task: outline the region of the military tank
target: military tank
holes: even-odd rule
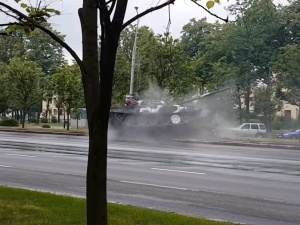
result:
[[[230,89],[231,88],[225,88],[217,91],[212,92],[175,104],[158,100],[150,100],[146,99],[142,100],[133,96],[127,96],[125,106],[121,108],[111,108],[110,115],[110,127],[114,130],[120,132],[130,132],[137,131],[137,133],[144,132],[146,131],[152,133],[163,133],[172,136],[179,135],[179,136],[192,134],[200,131],[198,130],[212,131],[215,126],[216,116],[215,103],[211,105],[209,104],[211,97],[221,93]]]

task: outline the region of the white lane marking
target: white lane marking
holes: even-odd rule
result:
[[[4,165],[0,165],[0,167],[7,168],[11,168],[11,166]]]
[[[178,190],[191,191],[197,192],[199,190],[193,189],[184,188],[176,187],[162,185],[152,184],[145,183],[135,182],[130,181],[120,180],[120,182],[124,183],[133,184],[147,186],[157,187],[164,188],[173,189]]]
[[[205,173],[197,172],[188,171],[174,170],[169,169],[157,168],[150,168],[153,170],[165,171],[172,172],[185,173],[190,174],[205,175]]]
[[[36,156],[29,155],[15,154],[7,153],[7,155],[14,156],[24,157],[35,158]]]

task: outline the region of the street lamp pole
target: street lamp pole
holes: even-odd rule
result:
[[[136,27],[134,43],[132,53],[132,58],[131,71],[130,88],[130,95],[132,95],[133,97],[134,91],[134,81],[135,69],[136,59],[137,39],[139,24],[139,18],[137,21],[137,25]],[[135,9],[138,15],[138,6],[135,6]]]

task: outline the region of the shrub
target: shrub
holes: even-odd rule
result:
[[[40,123],[48,123],[48,119],[44,117],[42,117],[40,121],[42,122]]]
[[[276,119],[272,121],[271,126],[272,130],[281,130],[283,125],[282,121],[281,121],[277,119]]]
[[[13,119],[4,119],[0,121],[0,126],[10,126],[14,127],[19,126],[19,122],[17,120]]]
[[[30,123],[37,123],[38,122],[36,118],[31,118],[30,121]]]
[[[262,122],[258,119],[252,119],[254,118],[250,119],[249,118],[249,123],[260,123]]]
[[[51,122],[52,123],[57,123],[57,118],[53,116],[52,115]]]
[[[48,124],[44,124],[43,123],[42,128],[50,128],[52,127]]]

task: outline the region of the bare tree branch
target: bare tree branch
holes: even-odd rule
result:
[[[227,23],[229,21],[228,17],[225,19],[211,12],[203,6],[198,3],[197,1],[193,0],[191,0],[191,1],[203,9],[211,15]]]
[[[109,10],[109,11],[110,16],[115,6],[117,0],[113,0]]]
[[[128,26],[130,24],[136,20],[142,17],[143,16],[160,9],[171,4],[174,4],[175,0],[169,0],[166,2],[161,4],[154,7],[152,7],[137,15],[130,19],[122,25],[121,31],[122,30]]]

